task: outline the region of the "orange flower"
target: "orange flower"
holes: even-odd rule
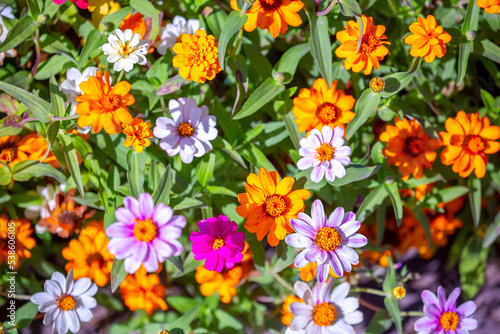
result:
[[[250,9],[245,13],[248,18],[244,26],[245,31],[250,32],[254,30],[258,27],[262,29],[267,29],[275,39],[280,33],[283,35],[288,31],[288,25],[295,27],[297,27],[302,24],[302,20],[298,13],[304,6],[304,2],[297,0],[256,0]],[[230,4],[233,10],[240,10],[237,6],[237,0],[231,0]]]
[[[81,127],[92,125],[92,129],[94,133],[99,133],[102,128],[110,135],[121,132],[122,128],[121,123],[131,123],[133,119],[128,110],[127,106],[134,104],[136,99],[129,93],[131,86],[128,82],[124,81],[119,82],[111,88],[109,74],[106,70],[103,78],[101,71],[98,71],[95,77],[90,77],[87,81],[80,84],[83,95],[76,97],[78,103],[76,111],[79,116],[77,124]]]
[[[13,264],[16,270],[20,267],[21,261],[19,261],[23,258],[29,259],[31,256],[30,250],[35,247],[36,243],[34,239],[31,236],[33,232],[30,222],[24,218],[13,220],[9,220],[6,215],[0,215],[0,264],[6,261],[9,265]],[[12,235],[15,239],[14,244],[9,243]],[[13,255],[9,255],[9,251],[14,251]]]
[[[364,251],[360,254],[361,259],[365,259],[369,262],[372,263],[376,263],[382,267],[388,267],[388,263],[387,256],[388,256],[392,259],[393,259],[392,252],[389,250],[382,252],[367,250],[368,251]]]
[[[127,147],[133,146],[135,151],[139,153],[143,152],[143,147],[149,147],[151,143],[148,138],[153,137],[153,133],[150,129],[150,122],[143,122],[143,120],[136,118],[134,118],[131,124],[122,124],[123,130],[127,137],[127,138],[123,144]]]
[[[460,110],[455,118],[448,118],[445,123],[446,132],[440,132],[439,134],[443,141],[445,148],[441,153],[441,159],[444,165],[453,165],[451,169],[462,177],[468,177],[474,170],[476,177],[481,178],[485,176],[488,159],[487,154],[493,154],[499,151],[500,147],[500,143],[496,141],[500,138],[500,127],[490,125],[490,121],[488,117],[479,118],[479,113],[467,114]]]
[[[362,15],[363,25],[363,32],[361,46],[358,52],[359,24],[355,21],[349,21],[346,25],[346,30],[337,33],[336,37],[342,44],[336,49],[335,54],[340,58],[345,58],[344,66],[347,70],[351,69],[355,72],[363,71],[365,75],[369,75],[374,67],[379,70],[380,62],[386,55],[390,54],[388,49],[383,44],[391,45],[391,43],[383,40],[388,38],[384,34],[386,28],[382,25],[373,25],[373,18]]]
[[[296,268],[299,270],[301,280],[308,282],[309,282],[314,278],[316,277],[317,263],[315,262],[310,262],[305,266],[300,268]],[[338,277],[333,271],[331,267],[329,273],[333,278],[338,278]]]
[[[41,161],[49,148],[47,142],[43,137],[36,133],[32,133],[23,137],[22,139],[18,136],[8,136],[0,137],[0,162],[7,164],[11,167],[19,162],[27,160],[36,160]],[[55,168],[59,168],[60,165],[55,156],[50,151],[43,162],[48,163]]]
[[[403,189],[399,190],[399,194],[400,193],[402,197],[415,197],[416,201],[421,201],[425,196],[426,194],[431,192],[433,188],[433,184],[421,184],[423,185],[416,186],[413,190],[412,192],[412,189]]]
[[[411,174],[418,179],[423,178],[423,168],[432,168],[432,163],[435,159],[437,154],[435,151],[442,145],[439,141],[431,138],[425,133],[421,125],[414,119],[409,121],[406,119],[400,120],[396,117],[394,121],[396,126],[387,125],[386,130],[380,136],[380,140],[389,144],[383,149],[383,153],[388,159],[389,164],[397,166],[403,180],[407,180]]]
[[[181,42],[175,44],[173,50],[176,54],[173,60],[173,66],[179,68],[179,75],[187,80],[192,80],[196,82],[203,83],[207,80],[213,80],[217,74],[222,70],[219,64],[218,55],[218,45],[213,35],[207,35],[206,30],[198,29],[194,35],[184,34],[181,37]]]
[[[355,115],[351,110],[355,104],[355,99],[350,95],[345,94],[343,90],[337,89],[337,81],[333,82],[330,89],[323,78],[318,78],[314,83],[310,90],[306,88],[302,88],[297,97],[293,99],[293,113],[296,117],[295,122],[298,126],[298,131],[302,132],[305,131],[309,132],[316,127],[319,131],[324,125],[328,125],[333,128],[339,126],[345,130],[346,124],[352,120]]]
[[[500,14],[500,1],[498,0],[477,0],[477,3],[478,7],[483,8],[484,8],[486,12],[490,14],[495,14],[496,12],[499,16]]]
[[[260,168],[258,176],[251,172],[247,178],[247,182],[245,186],[247,192],[238,195],[238,200],[241,205],[236,208],[237,213],[242,217],[246,218],[245,227],[250,233],[257,233],[257,238],[260,242],[267,235],[268,242],[271,246],[275,246],[289,233],[294,232],[288,220],[298,217],[298,213],[304,211],[304,200],[311,196],[308,190],[303,189],[292,191],[294,181],[293,177],[287,177],[280,181],[280,177],[276,171],[269,172],[264,168]]]
[[[412,23],[409,27],[409,29],[413,34],[405,38],[405,43],[411,45],[410,55],[414,57],[424,57],[425,61],[428,63],[432,62],[436,56],[441,59],[446,53],[446,44],[450,42],[451,36],[447,33],[443,31],[443,27],[438,25],[434,16],[428,15],[426,19],[418,17],[418,22]]]
[[[133,33],[137,33],[140,35],[141,39],[143,39],[146,33],[147,29],[146,25],[144,21],[140,12],[138,12],[134,14],[129,14],[125,17],[121,23],[119,28],[123,31],[127,29],[131,29]]]
[[[160,277],[156,274],[148,274],[145,268],[141,265],[138,271],[133,275],[128,275],[120,285],[119,291],[126,306],[132,311],[139,309],[145,310],[148,315],[153,314],[158,309],[166,311],[168,307],[165,300],[167,293],[166,287],[160,283]]]
[[[99,286],[103,287],[109,282],[110,278],[111,269],[113,261],[113,255],[110,254],[107,247],[109,241],[105,234],[102,222],[92,221],[80,232],[78,240],[74,239],[70,241],[69,246],[62,250],[62,254],[65,259],[69,261],[65,266],[66,272],[73,268],[73,275],[75,280],[84,277],[88,277]]]
[[[281,317],[281,322],[285,325],[290,327],[290,323],[294,316],[290,311],[289,306],[294,302],[304,303],[304,301],[300,298],[294,295],[290,295],[286,297],[282,306],[281,312],[282,316]]]

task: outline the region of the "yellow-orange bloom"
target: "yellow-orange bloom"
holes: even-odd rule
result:
[[[387,257],[388,256],[392,259],[393,259],[392,252],[389,250],[382,252],[367,250],[368,251],[363,251],[360,256],[361,259],[364,259],[371,263],[377,264],[383,267],[387,268],[389,263]]]
[[[179,69],[179,75],[187,80],[192,80],[196,82],[203,83],[207,80],[213,80],[218,73],[222,70],[219,64],[218,55],[218,43],[213,35],[207,35],[206,30],[198,29],[194,35],[186,34],[182,34],[180,42],[174,45],[173,50],[176,54],[173,60],[173,66]]]
[[[481,178],[485,176],[488,159],[487,154],[493,154],[499,151],[500,147],[500,143],[497,141],[500,137],[500,127],[494,125],[490,125],[490,121],[488,117],[479,118],[479,113],[467,114],[460,110],[455,118],[448,118],[445,123],[446,132],[439,133],[445,147],[440,156],[444,165],[453,165],[451,169],[462,177],[467,177],[474,171],[476,177]]]
[[[306,266],[298,268],[300,275],[301,280],[308,282],[312,281],[316,276],[317,264],[316,262],[309,262]],[[329,273],[332,277],[336,278],[340,277],[333,272],[332,268],[330,268]]]
[[[315,128],[319,130],[324,126],[328,125],[332,127],[340,126],[345,130],[346,124],[354,118],[355,114],[351,110],[355,104],[355,99],[350,95],[345,94],[343,90],[337,89],[337,81],[334,81],[329,89],[324,79],[318,78],[314,83],[310,90],[306,88],[302,88],[297,97],[293,99],[293,113],[296,117],[295,122],[298,126],[298,132],[308,131],[308,133]]]
[[[122,124],[124,134],[128,137],[123,144],[127,147],[133,146],[135,151],[139,153],[143,152],[143,147],[148,147],[151,145],[151,141],[147,138],[153,137],[153,133],[150,127],[150,122],[143,122],[143,120],[136,118],[134,118],[131,124]]]
[[[495,14],[496,12],[499,16],[500,14],[500,0],[477,0],[477,4],[479,6],[477,7],[484,8],[486,12],[490,14]]]
[[[141,39],[143,39],[146,33],[147,29],[146,25],[144,21],[140,12],[138,12],[134,14],[129,14],[125,17],[121,23],[119,28],[123,31],[127,29],[131,29],[133,33],[137,33],[140,35]]]
[[[285,239],[286,234],[294,232],[288,220],[298,217],[298,213],[304,211],[304,200],[311,196],[308,190],[303,189],[292,191],[294,181],[294,177],[286,177],[280,181],[280,177],[276,171],[269,172],[264,168],[260,168],[258,176],[252,173],[249,174],[245,188],[247,192],[238,195],[238,200],[241,205],[236,208],[237,213],[242,217],[246,218],[245,227],[249,232],[257,234],[257,238],[260,242],[267,235],[268,243],[272,246],[276,246],[279,241]]]
[[[36,244],[35,240],[31,237],[33,230],[29,221],[24,218],[13,220],[9,220],[6,215],[0,215],[0,264],[6,261],[9,265],[13,265],[16,269],[20,267],[22,257],[28,259],[31,257],[30,251]],[[9,243],[11,234],[14,238],[14,243]],[[9,250],[13,251],[15,252],[9,256]]]
[[[80,88],[84,94],[75,98],[78,103],[76,111],[79,116],[78,121],[78,126],[83,127],[91,125],[94,133],[99,133],[102,128],[110,135],[122,132],[121,123],[131,123],[133,118],[126,107],[135,103],[135,99],[129,92],[131,88],[130,83],[123,81],[119,82],[111,88],[109,74],[106,70],[103,78],[101,71],[98,71],[95,77],[90,77],[88,81],[80,83]]]
[[[397,166],[403,180],[407,180],[412,175],[418,179],[423,178],[423,168],[432,169],[432,164],[436,157],[437,153],[435,152],[441,145],[440,141],[430,138],[424,131],[421,125],[415,119],[408,121],[407,119],[399,120],[396,116],[395,121],[395,126],[387,125],[386,130],[380,136],[380,141],[388,143],[382,152],[388,159],[389,164]]]
[[[84,277],[88,277],[99,286],[104,287],[109,281],[114,256],[110,254],[107,248],[109,241],[105,233],[102,222],[92,221],[80,232],[78,239],[72,239],[67,247],[62,250],[62,254],[65,259],[69,261],[65,266],[66,272],[73,268],[73,275],[75,280]]]
[[[436,20],[433,15],[428,15],[426,19],[418,17],[418,22],[412,23],[409,27],[409,29],[413,34],[405,38],[405,43],[411,45],[410,55],[414,57],[424,57],[425,61],[428,63],[432,62],[436,57],[441,58],[446,54],[446,44],[450,42],[451,36],[443,30],[443,27],[438,25]]]
[[[344,30],[337,33],[336,37],[342,44],[336,49],[335,54],[340,58],[345,58],[344,66],[347,70],[351,69],[355,72],[363,71],[365,75],[369,75],[374,67],[379,70],[380,62],[386,55],[390,54],[388,49],[383,44],[391,45],[391,43],[384,40],[388,38],[384,34],[386,28],[382,25],[373,25],[373,18],[362,15],[363,27],[363,32],[361,46],[358,52],[359,25],[357,21],[349,21],[346,25]]]
[[[288,25],[296,27],[302,24],[302,19],[298,13],[304,6],[304,2],[297,0],[256,0],[247,12],[246,10],[247,20],[244,26],[245,31],[250,32],[254,30],[258,27],[262,29],[267,29],[275,39],[280,33],[283,35],[288,31]],[[237,0],[231,0],[230,4],[233,10],[240,10],[237,6]]]
[[[281,322],[285,325],[290,327],[290,323],[294,316],[290,311],[289,306],[294,302],[304,303],[304,301],[300,298],[294,295],[290,295],[286,297],[282,306],[281,312],[282,316],[281,317]]]
[[[18,136],[8,136],[0,137],[0,162],[7,164],[11,167],[19,162],[27,160],[36,160],[41,161],[48,149],[48,144],[45,138],[36,133],[31,133],[22,138]],[[47,163],[56,168],[61,167],[55,156],[50,151],[43,162]]]

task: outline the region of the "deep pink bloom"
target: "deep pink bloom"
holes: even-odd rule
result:
[[[244,248],[244,241],[245,237],[243,232],[237,232],[237,223],[230,221],[224,214],[217,217],[213,217],[206,220],[201,220],[198,224],[200,232],[194,232],[190,235],[190,239],[193,243],[192,250],[195,259],[199,261],[205,259],[205,266],[207,270],[221,272],[225,268],[229,269],[234,267],[235,264],[241,262],[243,258],[242,252]]]
[[[77,6],[82,9],[87,9],[87,8],[89,4],[89,0],[70,0],[71,2],[76,3]],[[66,1],[67,0],[53,0],[53,2],[59,5],[60,5]]]

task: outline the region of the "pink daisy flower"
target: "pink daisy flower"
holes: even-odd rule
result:
[[[89,4],[89,0],[69,0],[72,2],[76,4],[79,8],[83,9],[87,9]],[[63,4],[66,0],[53,0],[53,2],[59,5]]]
[[[213,217],[206,220],[201,220],[198,224],[200,232],[195,231],[190,235],[190,239],[193,243],[192,250],[195,259],[199,261],[205,259],[205,266],[207,270],[221,272],[224,268],[228,269],[233,268],[235,264],[241,262],[243,258],[242,252],[244,249],[244,241],[245,237],[243,232],[236,232],[238,227],[236,223],[231,221],[224,215],[217,217]]]
[[[108,245],[108,251],[118,259],[124,259],[124,268],[129,274],[134,274],[142,264],[148,272],[155,272],[158,268],[158,263],[164,262],[168,257],[180,255],[183,250],[183,246],[178,240],[186,223],[186,219],[182,216],[174,216],[171,208],[162,203],[155,206],[152,196],[147,193],[142,193],[138,199],[128,196],[124,200],[124,206],[117,209],[115,214],[118,222],[112,224],[106,229],[106,233],[111,239]]]

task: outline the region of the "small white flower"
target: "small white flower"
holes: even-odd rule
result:
[[[161,31],[161,42],[157,48],[158,52],[162,55],[165,55],[168,47],[171,50],[178,41],[179,38],[184,34],[189,34],[194,35],[196,31],[200,28],[200,24],[199,20],[195,19],[190,19],[186,21],[185,17],[179,16],[175,16],[172,23],[167,24],[165,28]]]
[[[0,44],[4,42],[9,32],[3,21],[3,17],[14,19],[15,17],[12,13],[12,7],[6,5],[4,6],[0,6]],[[0,66],[2,66],[4,62],[5,57],[14,57],[17,55],[17,51],[15,49],[11,49],[0,53]]]
[[[196,101],[192,98],[180,98],[177,100],[169,100],[169,109],[173,119],[166,117],[159,117],[156,122],[156,127],[152,130],[155,137],[161,139],[159,146],[171,156],[179,154],[181,159],[184,163],[191,163],[194,157],[200,157],[212,150],[211,140],[214,140],[217,136],[218,132],[216,128],[216,117],[208,114],[208,108],[204,105],[200,107],[196,106]]]
[[[148,45],[147,41],[141,39],[140,35],[137,33],[133,33],[132,29],[126,29],[124,32],[120,29],[116,29],[113,33],[108,36],[108,42],[102,46],[102,50],[107,57],[108,62],[114,63],[113,67],[115,71],[120,71],[124,69],[127,72],[133,69],[133,65],[137,63],[144,66],[147,62],[146,56],[148,52]]]
[[[2,16],[10,19],[15,19],[15,17],[12,11],[13,11],[12,7],[8,5],[4,4],[6,5],[0,5],[0,20],[3,22]]]
[[[35,293],[30,300],[35,304],[39,305],[38,310],[42,313],[46,313],[43,322],[47,326],[53,323],[53,330],[59,334],[65,334],[69,331],[76,334],[80,329],[80,322],[89,322],[93,316],[91,309],[97,306],[97,302],[93,297],[98,291],[96,284],[91,282],[89,278],[84,278],[74,281],[71,269],[66,279],[63,274],[56,272],[53,273],[50,280],[47,280],[44,285],[44,292]]]
[[[49,217],[56,206],[56,202],[55,198],[58,193],[65,190],[65,185],[61,184],[57,189],[54,185],[50,184],[45,187],[41,186],[37,186],[37,191],[39,195],[42,199],[42,202],[38,205],[31,205],[27,206],[24,212],[27,219],[32,220],[38,217],[44,218]],[[39,224],[36,225],[38,231],[38,226],[42,226]],[[44,233],[42,232],[47,229],[44,227],[43,231],[39,233]]]

